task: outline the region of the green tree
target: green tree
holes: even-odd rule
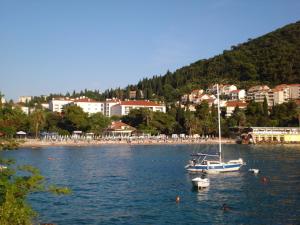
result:
[[[108,126],[111,122],[110,118],[109,118],[105,116],[101,113],[100,112],[98,113],[93,114],[88,118],[89,128],[90,126],[89,130],[97,135],[102,134],[103,130],[108,127]]]
[[[153,128],[151,129],[153,130],[157,130],[158,132],[159,133],[166,134],[168,135],[173,133],[174,129],[176,123],[174,117],[172,117],[172,116],[162,112],[151,112],[153,115],[150,117],[152,118],[150,122],[149,123],[149,127]]]
[[[76,130],[86,131],[88,127],[88,114],[84,112],[82,108],[78,106],[74,105],[70,105],[63,108],[63,117],[61,122],[59,125],[59,127],[65,130],[68,130],[70,133]]]
[[[31,130],[34,131],[35,135],[35,138],[38,138],[38,135],[41,129],[43,129],[46,120],[44,111],[40,110],[36,110],[30,114],[30,122]]]
[[[19,107],[13,109],[11,106],[7,105],[1,108],[0,109],[0,131],[4,133],[6,137],[11,138],[15,135],[17,131],[22,130],[27,131],[28,129],[28,119],[27,115],[22,112],[20,108],[17,108]]]
[[[0,176],[0,225],[29,225],[33,224],[33,218],[37,216],[37,213],[33,211],[30,205],[25,201],[30,193],[48,191],[57,194],[69,194],[70,190],[65,187],[60,188],[53,185],[49,186],[45,185],[45,178],[41,175],[39,170],[29,165],[19,166],[15,169],[10,168],[14,162],[11,160],[5,160],[0,157],[0,163],[8,167],[5,169],[1,169]]]

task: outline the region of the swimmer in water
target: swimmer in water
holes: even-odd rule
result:
[[[225,211],[230,211],[230,208],[225,202],[222,207],[222,210]]]

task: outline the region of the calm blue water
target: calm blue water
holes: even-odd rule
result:
[[[60,224],[183,224],[300,224],[300,146],[258,146],[224,145],[225,158],[236,158],[241,157],[248,163],[241,172],[216,175],[210,175],[211,185],[208,189],[199,192],[192,190],[191,180],[192,176],[185,172],[184,168],[189,158],[190,153],[199,151],[214,153],[218,146],[214,145],[140,146],[123,146],[83,147],[52,147],[41,149],[21,149],[17,151],[1,152],[1,156],[15,158],[19,164],[30,164],[38,167],[49,182],[70,187],[73,191],[72,195],[58,197],[50,194],[38,193],[31,195],[29,200],[39,215],[39,221]],[[250,168],[260,168],[261,175],[255,176],[246,171]],[[223,202],[231,207],[231,211],[225,212],[221,209]],[[262,176],[268,177],[270,182],[264,185],[260,180]],[[175,199],[178,194],[182,200],[176,205]],[[58,160],[48,160],[49,156]]]

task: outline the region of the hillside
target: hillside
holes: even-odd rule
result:
[[[91,98],[99,100],[115,97],[122,99],[129,98],[129,94],[130,90],[138,90],[136,98],[144,98],[149,99],[164,100],[168,102],[173,102],[178,100],[182,94],[189,92],[195,88],[205,88],[209,85],[216,82],[223,83],[235,83],[241,88],[247,88],[252,85],[257,84],[266,84],[272,86],[282,83],[300,83],[300,21],[294,23],[257,38],[236,46],[231,46],[231,50],[226,50],[221,54],[211,58],[200,60],[177,70],[174,73],[168,72],[163,76],[154,76],[151,78],[145,78],[136,85],[129,85],[125,88],[110,89],[101,94],[99,91],[84,90],[79,93],[67,94],[66,96],[78,97],[84,95]],[[48,97],[58,96],[54,94]]]
[[[234,83],[238,84],[242,87],[246,88],[253,84],[263,83],[272,86],[282,83],[300,83],[300,20],[298,22],[291,24],[260,37],[239,45],[231,47],[231,50],[225,51],[221,54],[209,59],[200,60],[196,62],[177,70],[173,73],[168,72],[163,76],[155,76],[151,78],[146,78],[139,82],[137,86],[130,86],[131,89],[138,89],[143,91],[146,98],[163,96],[168,101],[172,101],[173,98],[177,99],[179,95],[200,85],[205,88],[210,84],[215,82],[230,83]]]

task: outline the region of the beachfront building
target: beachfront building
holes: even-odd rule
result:
[[[162,104],[156,103],[151,101],[143,100],[132,100],[128,101],[120,101],[120,103],[116,104],[111,107],[111,115],[115,115],[119,116],[128,115],[129,111],[133,109],[147,108],[148,109],[151,111],[166,112],[166,106]]]
[[[233,113],[236,107],[238,107],[240,109],[246,109],[247,105],[247,103],[243,101],[227,101],[226,104],[226,117],[230,117]]]
[[[109,127],[105,129],[103,133],[107,136],[122,137],[131,136],[133,132],[137,131],[136,130],[135,128],[131,126],[120,121],[113,121]]]
[[[300,143],[300,128],[298,127],[251,127],[249,132],[248,134],[252,139],[255,143],[262,142],[275,142],[296,143]]]
[[[61,113],[63,109],[63,107],[70,103],[74,101],[74,99],[71,99],[67,97],[65,98],[61,97],[63,98],[52,98],[49,102],[49,108],[52,112],[56,112]]]
[[[80,99],[76,99],[72,102],[68,104],[73,105],[74,105],[78,106],[82,108],[84,112],[88,113],[90,115],[94,113],[102,112],[100,113],[104,114],[104,102],[100,102],[89,98],[78,98]]]

